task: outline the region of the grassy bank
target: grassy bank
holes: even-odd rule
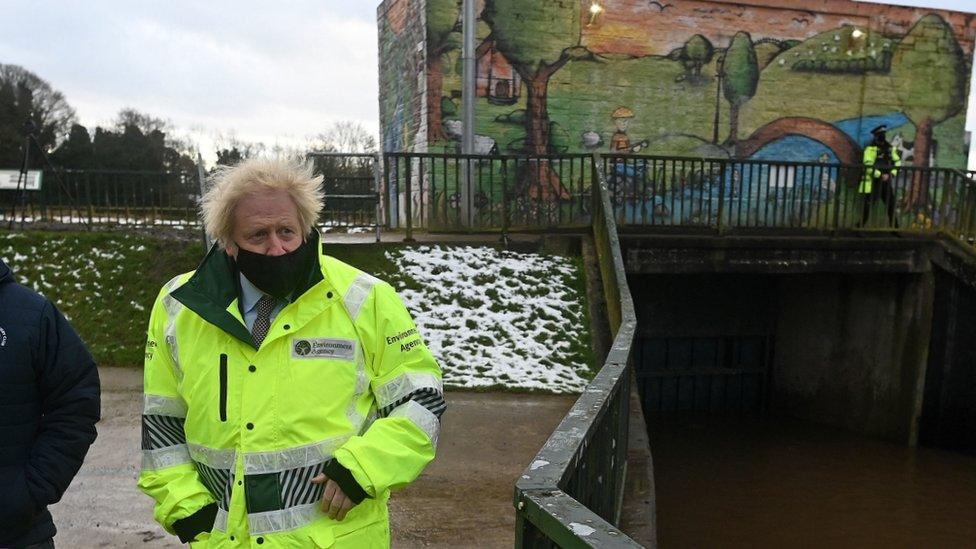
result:
[[[481,390],[499,389],[556,392],[578,392],[594,374],[582,263],[580,258],[508,251],[494,247],[434,246],[404,247],[385,245],[328,246],[327,253],[392,283],[397,288],[444,371],[447,386]],[[29,232],[0,232],[0,257],[9,264],[18,281],[51,299],[79,332],[101,365],[141,366],[146,326],[151,306],[161,286],[174,275],[194,269],[204,253],[198,240],[184,241],[121,233]]]
[[[343,246],[329,248],[328,253],[390,282],[396,287],[415,320],[429,348],[440,361],[446,384],[451,387],[481,390],[499,389],[559,392],[578,392],[595,373],[595,360],[590,345],[590,330],[582,261],[577,257],[508,251],[497,247],[439,246],[409,247]]]
[[[0,232],[0,256],[10,267],[18,282],[34,289],[51,300],[70,320],[100,364],[129,366],[141,364],[145,342],[145,331],[151,306],[162,285],[176,274],[193,269],[202,256],[202,245],[197,241],[186,242],[153,238],[148,236],[119,233],[30,232]]]

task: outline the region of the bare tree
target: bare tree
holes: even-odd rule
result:
[[[167,120],[153,116],[149,114],[140,112],[130,107],[126,107],[119,111],[114,124],[118,130],[123,131],[127,127],[134,127],[139,129],[144,135],[148,135],[156,131],[166,133],[172,130],[172,124]]]
[[[310,141],[311,150],[351,153],[374,153],[377,149],[377,138],[369,132],[359,122],[341,121],[335,123],[325,131],[314,136]]]
[[[214,139],[214,147],[216,152],[218,165],[234,165],[249,158],[261,156],[267,148],[263,142],[254,142],[242,140],[232,133],[228,134],[218,133]]]
[[[24,124],[29,120],[33,122],[39,144],[49,153],[62,141],[66,139],[72,125],[76,120],[75,111],[67,102],[63,94],[53,89],[48,82],[20,66],[11,64],[0,64],[0,162],[7,164],[16,163],[21,156],[21,146],[24,134]]]

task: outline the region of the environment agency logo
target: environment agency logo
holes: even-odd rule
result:
[[[357,341],[349,339],[323,338],[317,338],[301,339],[297,338],[292,340],[292,357],[298,359],[315,359],[319,358],[347,360],[355,360]]]
[[[300,356],[308,356],[312,351],[312,346],[310,342],[306,340],[298,340],[295,344],[295,353]]]

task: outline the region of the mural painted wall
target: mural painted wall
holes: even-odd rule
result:
[[[426,122],[423,118],[427,87],[426,80],[428,73],[437,74],[441,71],[435,66],[431,71],[426,68],[426,20],[424,16],[427,4],[426,0],[385,0],[377,9],[379,49],[379,106],[382,134],[381,138],[383,151],[402,151],[425,150],[428,140]]]
[[[478,5],[478,95],[476,111],[479,152],[637,152],[645,154],[857,163],[875,125],[889,124],[889,137],[915,165],[965,167],[964,120],[976,22],[972,14],[835,0],[792,0],[787,9],[757,0],[603,0],[597,13],[590,12],[591,0],[481,0]],[[385,150],[456,150],[460,132],[460,0],[387,0],[379,9],[382,126]]]

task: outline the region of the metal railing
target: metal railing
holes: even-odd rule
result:
[[[890,184],[873,183],[872,193],[866,193],[861,183],[867,168],[839,164],[684,158],[627,155],[603,157],[602,162],[607,178],[618,224],[625,225],[716,229],[720,231],[747,229],[798,229],[828,231],[851,229],[892,228],[929,230],[938,229],[971,236],[976,228],[976,192],[973,172],[939,168],[900,167],[891,177]],[[870,205],[865,216],[865,202]]]
[[[976,173],[950,169],[901,167],[891,179],[890,192],[868,195],[859,191],[865,168],[838,164],[620,155],[608,155],[598,161],[606,179],[618,226],[658,227],[686,231],[702,229],[724,232],[770,230],[840,231],[850,229],[902,229],[945,232],[971,240],[976,236]],[[591,226],[595,181],[589,154],[535,156],[414,153],[359,154],[309,153],[308,157],[324,177],[326,204],[320,223],[326,231],[339,227],[378,231],[383,226],[405,229],[409,238],[415,229],[435,231],[499,231],[578,230]],[[87,170],[58,171],[64,185],[46,171],[41,191],[0,190],[0,220],[100,225],[199,225],[197,206],[200,193],[200,173]],[[869,219],[863,220],[865,197],[872,196]]]
[[[553,433],[515,485],[516,547],[640,547],[615,526],[619,521],[622,505],[628,445],[629,402],[636,320],[612,212],[611,198],[598,161],[594,161],[591,168],[597,184],[593,194],[593,219],[592,228],[601,270],[614,340],[603,367]]]
[[[0,190],[0,222],[41,224],[104,226],[151,226],[200,227],[199,202],[201,194],[201,179],[207,177],[204,171],[167,172],[109,170],[45,170],[39,190]],[[307,155],[317,173],[322,175],[325,206],[318,224],[325,232],[337,228],[374,230],[378,240],[383,217],[379,192],[381,156],[373,153],[363,154],[314,152]]]
[[[437,230],[529,230],[573,227],[582,228],[589,224],[592,181],[591,156],[587,154],[540,156],[535,157],[506,155],[493,156],[425,153],[386,153],[384,160],[384,198],[395,206],[388,209],[387,223],[392,226],[405,228],[409,236],[414,229]]]
[[[199,194],[199,175],[195,172],[160,172],[117,170],[63,170],[56,173],[45,170],[41,189],[28,191],[0,190],[0,220],[29,223],[44,222],[63,224],[111,225],[196,225],[197,201]]]
[[[323,176],[323,184],[325,207],[320,217],[320,225],[325,231],[335,227],[356,228],[369,228],[375,231],[376,241],[380,240],[383,215],[380,191],[381,180],[379,168],[383,164],[380,153],[311,152],[306,156],[312,162],[316,172]]]

